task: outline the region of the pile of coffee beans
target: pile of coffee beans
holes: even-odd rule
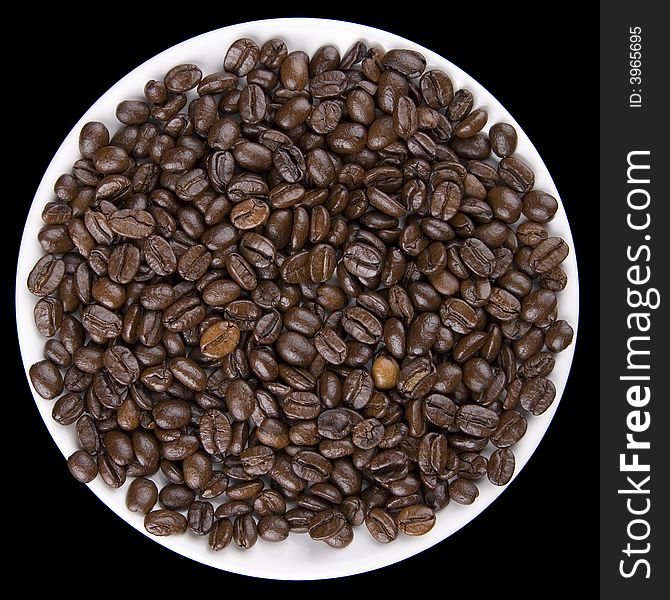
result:
[[[64,426],[74,425],[80,448],[67,461],[74,478],[87,483],[99,476],[110,487],[127,486],[127,508],[145,515],[145,529],[158,536],[187,532],[208,537],[211,549],[285,540],[290,532],[304,533],[337,549],[350,544],[354,526],[364,524],[374,539],[382,543],[431,531],[438,511],[451,501],[468,505],[478,497],[478,479],[505,486],[516,468],[511,447],[525,434],[528,414],[541,415],[554,401],[553,356],[572,343],[573,329],[557,316],[557,293],[566,286],[567,243],[545,228],[558,209],[555,197],[534,188],[534,172],[515,152],[518,133],[506,122],[487,126],[487,114],[468,89],[455,89],[447,72],[426,69],[426,59],[416,51],[354,45],[342,56],[332,44],[321,47],[312,57],[274,38],[262,44],[240,38],[226,51],[221,71],[205,75],[195,64],[181,64],[145,86],[144,99],[121,101],[115,113],[122,126],[112,132],[101,122],[86,123],[79,137],[80,160],[55,182],[55,198],[44,207],[39,242],[44,252],[30,273],[27,288],[39,298],[34,309],[36,327],[47,339],[43,359],[29,368],[32,385],[43,398],[54,399],[53,418]]]

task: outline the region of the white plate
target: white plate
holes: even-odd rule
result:
[[[26,375],[31,364],[43,358],[44,339],[38,334],[33,321],[33,310],[36,300],[27,290],[26,281],[30,270],[41,254],[36,236],[42,225],[40,214],[44,205],[54,197],[52,190],[54,182],[61,173],[69,172],[78,155],[78,133],[83,124],[94,119],[104,122],[113,132],[118,124],[114,117],[116,105],[123,99],[141,98],[145,81],[160,78],[174,65],[191,62],[199,65],[205,74],[220,70],[226,49],[237,38],[250,37],[260,43],[272,37],[282,37],[291,50],[302,49],[311,54],[324,43],[335,44],[342,54],[357,40],[385,48],[407,48],[419,51],[427,58],[427,69],[440,68],[449,74],[456,89],[466,87],[474,93],[475,105],[488,108],[489,124],[502,121],[514,124],[519,136],[517,154],[535,170],[535,188],[549,192],[560,201],[558,212],[548,227],[551,234],[563,237],[572,250],[563,265],[569,279],[568,287],[559,294],[560,317],[569,321],[575,329],[578,322],[578,276],[572,237],[565,211],[547,168],[527,136],[497,99],[471,77],[443,57],[402,37],[374,28],[341,21],[297,18],[265,20],[230,26],[198,36],[175,46],[150,59],[127,75],[102,96],[82,117],[64,141],[49,166],[35,196],[24,230],[17,269],[16,310],[19,339]],[[400,536],[394,543],[382,545],[373,541],[364,527],[356,528],[353,543],[344,550],[335,550],[322,543],[312,542],[307,535],[290,535],[288,540],[280,544],[258,542],[251,550],[242,551],[232,547],[219,552],[210,551],[206,539],[189,534],[164,538],[148,537],[183,556],[219,569],[259,577],[290,580],[319,579],[345,576],[379,568],[412,556],[450,536],[488,507],[505,488],[495,487],[485,479],[479,482],[480,495],[474,504],[466,507],[452,502],[438,514],[436,526],[423,537]],[[530,417],[526,435],[514,448],[517,475],[539,444],[556,411],[567,380],[574,352],[574,344],[556,357],[556,365],[551,377],[556,386],[557,396],[552,406],[540,417]],[[142,517],[128,511],[124,502],[127,483],[119,491],[108,488],[99,478],[87,485],[101,500],[129,524],[146,535]],[[64,456],[68,456],[77,449],[74,427],[62,427],[51,419],[52,402],[42,399],[31,387],[35,401],[49,431]]]

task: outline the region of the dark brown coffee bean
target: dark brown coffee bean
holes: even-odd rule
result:
[[[108,455],[103,454],[98,456],[97,463],[99,474],[104,483],[110,487],[115,488],[119,488],[125,483],[126,477],[126,469],[111,459]]]
[[[187,528],[187,520],[184,516],[177,512],[172,510],[159,509],[148,513],[145,517],[144,522],[145,529],[153,535],[160,536],[166,536],[185,533]]]
[[[133,512],[138,512],[146,515],[152,510],[158,500],[158,490],[156,485],[152,480],[144,478],[139,478],[132,480],[126,494],[126,505],[129,510]]]
[[[347,524],[345,519],[342,514],[331,509],[327,509],[314,515],[310,521],[308,531],[311,538],[315,540],[323,540],[334,537],[342,531]]]
[[[237,346],[240,339],[240,330],[234,323],[227,321],[217,321],[202,333],[200,339],[200,349],[204,355],[215,358],[223,358],[232,352]]]
[[[519,159],[514,157],[506,157],[501,160],[498,169],[499,175],[502,181],[515,191],[521,193],[525,193],[530,191],[534,184],[534,175],[529,166]]]
[[[558,320],[551,326],[547,330],[544,338],[547,348],[553,352],[561,352],[567,348],[572,343],[574,332],[571,326],[564,320]]]
[[[183,64],[174,67],[168,71],[165,77],[165,86],[171,91],[177,93],[182,93],[190,90],[198,85],[202,77],[202,72],[195,64]]]
[[[420,82],[421,92],[424,99],[428,106],[436,110],[447,107],[453,99],[453,85],[451,80],[447,74],[439,70],[432,70],[426,72],[421,78]]]
[[[440,308],[440,316],[442,323],[457,333],[466,334],[476,326],[477,318],[474,309],[469,305],[463,301],[455,298],[446,299]]]
[[[276,348],[279,355],[283,360],[290,364],[303,367],[307,367],[311,365],[316,355],[316,349],[311,341],[307,338],[296,332],[287,332],[281,334],[276,343]]]
[[[565,260],[569,252],[569,248],[563,239],[558,237],[550,237],[538,244],[533,250],[529,259],[529,263],[532,269],[538,273],[544,273],[556,267]]]
[[[226,71],[231,72],[240,77],[246,76],[254,67],[260,58],[260,50],[254,41],[248,38],[240,38],[231,45],[226,54],[224,60],[224,67]]]
[[[60,397],[54,404],[52,412],[52,418],[61,425],[69,425],[74,423],[83,414],[85,407],[83,399],[79,394],[69,393]]]
[[[58,396],[62,393],[64,386],[62,375],[56,365],[48,360],[43,360],[34,364],[30,367],[29,374],[31,382],[33,386],[39,395],[46,399],[52,399]]]
[[[512,478],[515,468],[515,460],[513,452],[507,448],[502,448],[495,451],[491,456],[489,460],[487,473],[489,481],[495,485],[502,486],[507,484]]]
[[[98,467],[95,458],[86,452],[77,449],[68,459],[68,467],[72,475],[79,481],[83,483],[87,483],[93,480],[98,474]]]
[[[515,152],[517,144],[517,135],[516,131],[512,125],[505,123],[497,123],[492,125],[489,131],[489,136],[493,152],[502,159],[511,155]]]
[[[452,500],[460,504],[467,505],[471,504],[475,501],[479,494],[479,491],[477,487],[471,480],[467,479],[458,478],[449,483],[449,495]],[[490,461],[489,463],[489,470],[490,468]]]
[[[233,534],[233,526],[231,521],[227,518],[223,518],[216,521],[211,531],[210,531],[208,540],[209,546],[212,550],[217,551],[226,548],[232,540]]]
[[[382,543],[388,543],[396,539],[398,532],[398,527],[395,520],[385,511],[378,507],[374,507],[368,514],[365,520],[366,527],[375,541]]]
[[[169,367],[174,377],[188,388],[197,391],[202,391],[206,388],[207,376],[204,370],[192,360],[188,358],[173,358]]]
[[[555,387],[551,380],[541,377],[535,377],[524,382],[521,388],[520,395],[520,400],[522,407],[536,416],[544,413],[553,402],[555,398],[556,392]]]
[[[370,48],[359,40],[341,58],[336,46],[325,44],[311,56],[275,38],[262,44],[241,37],[224,52],[223,70],[205,76],[196,64],[179,64],[143,88],[145,100],[122,100],[115,110],[122,127],[113,134],[100,122],[87,122],[79,136],[80,159],[54,183],[55,198],[44,206],[38,241],[43,253],[28,277],[37,331],[46,338],[44,357],[28,371],[35,391],[54,399],[53,418],[63,426],[74,423],[80,450],[67,461],[76,478],[88,482],[97,474],[113,489],[132,479],[126,498],[129,509],[145,514],[145,528],[160,536],[192,529],[218,551],[232,542],[249,549],[258,540],[283,541],[290,531],[308,533],[336,549],[350,545],[354,526],[365,522],[376,541],[391,542],[400,530],[411,536],[427,533],[450,499],[468,505],[478,496],[474,482],[487,473],[494,483],[505,484],[514,472],[514,458],[507,450],[526,433],[526,420],[515,408],[541,415],[555,399],[553,354],[569,347],[575,332],[557,313],[557,293],[567,287],[567,244],[544,226],[558,211],[558,199],[534,188],[534,172],[515,152],[518,134],[510,124],[496,123],[487,131],[487,112],[467,89],[456,90],[447,72],[426,69],[426,58],[414,50]],[[159,468],[169,483],[159,491],[150,478]],[[497,449],[489,462],[482,453],[489,440]],[[216,509],[207,500],[228,495]]]
[[[374,344],[380,340],[383,332],[381,323],[374,315],[365,309],[358,307],[350,307],[345,310],[342,320],[342,326],[353,338],[362,343],[367,344]]]
[[[270,514],[261,517],[258,523],[258,536],[265,541],[272,542],[279,542],[284,541],[288,537],[290,529],[289,523],[281,516],[274,514]]]
[[[304,52],[296,51],[288,54],[281,63],[279,75],[281,82],[286,89],[294,91],[304,89],[308,81],[308,61]]]
[[[456,417],[455,422],[461,431],[468,434],[479,437],[491,437],[498,426],[499,420],[498,415],[493,411],[485,407],[474,404],[467,404],[459,407]]]
[[[256,522],[250,514],[245,514],[236,517],[233,523],[233,539],[236,545],[242,549],[248,549],[254,546],[258,538],[258,534]]]
[[[420,504],[417,504],[403,508],[396,517],[398,529],[407,535],[413,536],[424,535],[433,528],[436,520],[434,512],[430,507]]]
[[[33,268],[28,278],[28,288],[33,295],[42,296],[47,296],[55,291],[62,281],[65,274],[65,263],[61,260],[51,255],[46,255],[39,259]]]

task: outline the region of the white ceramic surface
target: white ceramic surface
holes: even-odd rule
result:
[[[61,145],[47,170],[36,194],[25,226],[17,268],[16,311],[20,344],[26,373],[31,364],[43,358],[43,340],[35,328],[32,314],[36,299],[26,289],[27,276],[41,253],[36,237],[42,225],[40,216],[43,206],[53,198],[52,185],[60,173],[69,172],[78,155],[78,133],[83,123],[99,119],[114,131],[118,124],[114,117],[115,107],[120,100],[142,97],[143,84],[150,79],[161,79],[167,70],[177,64],[191,62],[198,64],[205,74],[220,70],[226,49],[235,39],[248,36],[260,43],[273,36],[283,37],[291,50],[302,49],[311,54],[324,43],[336,44],[342,54],[357,40],[386,48],[408,48],[423,52],[429,68],[440,68],[447,72],[454,82],[455,89],[465,86],[474,93],[476,105],[488,108],[489,124],[501,121],[512,123],[519,133],[517,156],[525,160],[535,171],[537,188],[560,198],[544,162],[526,135],[513,118],[487,90],[455,65],[433,52],[399,36],[377,29],[340,21],[296,18],[258,21],[227,27],[195,37],[165,51],[136,68],[104,94],[82,117]],[[476,502],[468,507],[452,503],[438,514],[436,526],[425,536],[412,538],[402,535],[393,544],[381,545],[374,542],[363,527],[355,530],[354,542],[344,550],[334,550],[324,544],[311,541],[307,535],[292,535],[282,544],[259,543],[248,552],[231,547],[218,553],[209,550],[206,540],[190,534],[165,538],[148,537],[184,556],[219,569],[258,577],[278,579],[323,579],[361,573],[391,564],[411,556],[447,538],[487,508],[506,489],[493,486],[485,479],[479,482],[480,494]],[[557,388],[556,400],[546,413],[538,417],[530,417],[526,436],[514,447],[518,474],[540,442],[556,411],[567,380],[574,351],[574,345],[556,357],[556,366],[551,377]],[[98,497],[131,526],[145,534],[142,517],[127,510],[124,501],[127,484],[119,490],[112,490],[98,479],[88,485]],[[576,328],[579,302],[577,265],[573,251],[562,265],[570,278],[568,286],[559,296],[559,314]],[[76,448],[74,427],[62,427],[51,419],[52,402],[43,399],[31,388],[35,401],[50,433],[63,454],[68,457]],[[559,199],[559,211],[548,227],[552,235],[561,235],[573,249],[572,237],[564,209]]]

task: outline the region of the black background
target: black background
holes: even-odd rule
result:
[[[38,54],[21,63],[22,79],[10,101],[17,116],[4,116],[16,130],[10,149],[17,158],[5,162],[12,185],[4,187],[3,205],[14,212],[15,224],[7,225],[17,253],[21,232],[32,197],[53,154],[76,121],[100,95],[127,72],[160,51],[194,35],[229,24],[268,17],[308,16],[346,19],[385,29],[416,41],[453,61],[485,86],[508,108],[535,144],[553,176],[568,212],[576,242],[581,278],[582,313],[576,357],[561,407],[540,447],[510,488],[484,513],[445,542],[401,563],[370,574],[318,584],[277,584],[219,572],[176,555],[131,529],[74,479],[42,423],[24,378],[17,348],[3,368],[5,378],[13,388],[2,401],[21,425],[4,424],[23,437],[22,448],[29,447],[28,457],[14,442],[10,451],[12,467],[5,471],[14,495],[6,517],[15,531],[4,539],[13,561],[30,564],[41,581],[89,586],[91,592],[130,585],[139,586],[156,580],[141,572],[148,568],[163,571],[171,589],[212,590],[225,594],[225,585],[298,592],[320,585],[336,591],[356,584],[421,582],[419,590],[486,594],[502,588],[520,598],[535,596],[539,585],[557,593],[593,586],[597,580],[597,406],[595,357],[597,241],[597,150],[597,13],[585,14],[583,3],[570,7],[566,2],[551,17],[506,2],[507,9],[480,2],[462,11],[445,5],[446,14],[402,10],[384,16],[336,11],[239,11],[225,15],[226,3],[211,3],[196,15],[184,9],[171,15],[164,9],[157,15],[109,5],[109,15],[87,12],[85,26],[66,13],[41,14],[38,24],[25,14],[26,43],[38,45]],[[7,297],[2,311],[13,333],[12,298]],[[5,263],[7,282],[14,280],[14,258]],[[579,25],[575,25],[575,10],[579,11]]]

